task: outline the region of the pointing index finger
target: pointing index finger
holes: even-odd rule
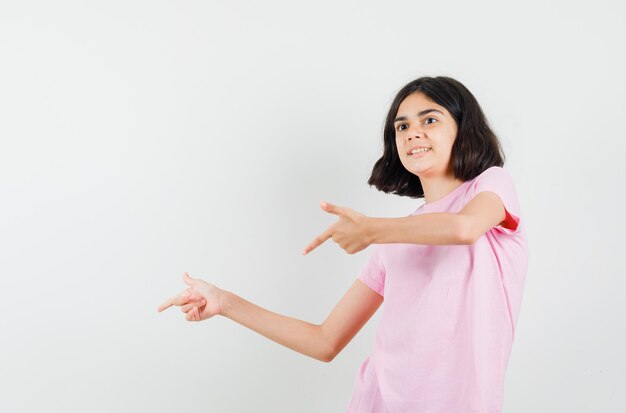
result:
[[[158,312],[161,312],[166,309],[172,306],[173,305],[172,300],[173,299],[168,299],[160,305],[157,309]]]
[[[177,295],[168,299],[159,306],[157,310],[160,312],[165,310],[173,305],[182,305],[189,301],[190,295],[190,291],[186,290]]]
[[[331,237],[332,235],[332,228],[331,230],[330,228],[317,237],[303,250],[302,254],[305,255],[311,251],[316,248]]]

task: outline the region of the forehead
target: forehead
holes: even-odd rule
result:
[[[430,108],[439,110],[445,114],[447,114],[447,110],[443,107],[434,102],[422,93],[418,92],[414,92],[406,97],[399,106],[397,116],[410,116],[416,113],[426,109],[430,109]]]

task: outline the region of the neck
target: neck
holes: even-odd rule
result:
[[[443,198],[455,189],[465,182],[452,176],[437,176],[435,177],[420,177],[420,181],[424,192],[426,204],[438,201]]]

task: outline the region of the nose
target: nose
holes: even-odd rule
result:
[[[411,125],[406,135],[407,139],[412,140],[410,139],[415,139],[423,137],[423,133],[420,125],[416,123],[412,125]]]

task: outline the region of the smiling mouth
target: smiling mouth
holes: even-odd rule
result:
[[[412,154],[408,154],[409,157],[414,158],[420,157],[423,156],[431,151],[431,149],[429,149],[425,151],[416,152]]]

